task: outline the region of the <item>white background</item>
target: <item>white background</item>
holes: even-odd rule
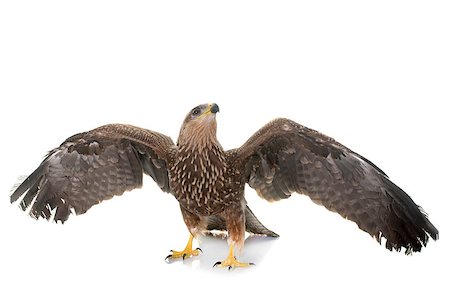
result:
[[[281,299],[312,301],[395,301],[448,301],[449,243],[449,142],[450,12],[447,1],[162,1],[88,1],[2,1],[0,5],[0,104],[1,108],[0,301],[149,301],[153,298],[168,299],[231,301],[238,299]],[[64,225],[32,220],[9,201],[10,190],[18,177],[33,172],[46,152],[71,135],[110,122],[128,123],[165,133],[176,139],[181,122],[188,110],[206,101],[220,104],[218,137],[226,149],[237,147],[260,127],[274,117],[284,116],[329,135],[375,162],[426,211],[440,232],[440,239],[412,257],[387,251],[355,225],[297,195],[285,201],[269,204],[247,189],[248,202],[262,222],[282,236],[278,240],[248,239],[241,260],[256,262],[257,267],[230,272],[210,267],[227,255],[226,241],[206,238],[199,244],[205,253],[195,260],[165,264],[164,259],[170,249],[184,248],[188,235],[174,198],[160,191],[149,177],[145,179],[144,187],[94,207],[87,214],[72,218]]]

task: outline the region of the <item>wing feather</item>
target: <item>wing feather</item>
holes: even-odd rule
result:
[[[158,133],[128,125],[113,124],[103,126],[90,131],[78,134],[69,138],[58,147],[51,151],[38,168],[18,186],[11,196],[11,203],[20,200],[20,205],[23,210],[30,208],[30,216],[37,218],[42,217],[50,220],[53,211],[55,221],[66,221],[73,210],[77,214],[82,214],[94,205],[130,190],[141,187],[143,172],[151,176],[163,191],[170,192],[167,167],[171,149],[175,146],[170,138]]]
[[[249,185],[264,199],[272,201],[288,198],[295,192],[309,196],[314,202],[338,213],[345,218],[356,222],[359,227],[380,241],[382,236],[386,238],[386,248],[398,250],[404,247],[407,253],[420,250],[427,242],[429,237],[438,239],[438,231],[431,223],[421,208],[402,190],[388,179],[387,175],[370,161],[347,148],[333,139],[313,130],[286,119],[276,119],[259,130],[241,147],[229,152],[235,154],[237,164],[245,171],[244,176]]]

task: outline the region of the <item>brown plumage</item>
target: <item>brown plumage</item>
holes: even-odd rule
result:
[[[270,236],[279,236],[263,226],[248,207],[244,195],[245,183],[249,184],[262,198],[271,201],[287,198],[294,192],[307,195],[315,202],[357,223],[359,227],[380,241],[383,236],[386,240],[386,248],[399,251],[403,247],[406,253],[418,251],[427,244],[428,238],[438,239],[438,230],[431,224],[426,215],[405,192],[389,180],[386,174],[368,160],[325,135],[286,119],[277,119],[264,126],[239,148],[227,151],[223,150],[216,136],[216,114],[219,110],[217,104],[205,104],[196,107],[188,113],[181,128],[177,144],[163,134],[128,125],[111,124],[72,136],[48,154],[41,164],[11,195],[11,203],[19,199],[22,210],[30,208],[30,216],[65,222],[73,210],[77,214],[83,214],[93,205],[129,190],[141,187],[143,173],[151,176],[163,191],[171,193],[179,201],[184,220],[191,234],[195,237],[203,234],[210,230],[227,230],[230,246],[230,256],[220,265],[230,267],[248,265],[234,260],[234,249],[242,249],[245,230],[254,234]],[[192,237],[185,250],[168,256],[173,258],[197,255],[199,251],[192,251]]]

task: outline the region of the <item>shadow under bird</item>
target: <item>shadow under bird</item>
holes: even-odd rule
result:
[[[199,255],[199,249],[193,249],[193,239],[212,230],[228,231],[229,257],[213,265],[231,268],[248,266],[252,263],[239,262],[234,255],[243,248],[245,232],[274,237],[279,236],[268,229],[257,219],[248,206],[244,196],[246,182],[264,199],[272,201],[288,198],[295,192],[309,196],[314,202],[354,222],[379,242],[384,236],[386,249],[400,251],[403,247],[407,254],[420,251],[430,237],[437,241],[438,232],[422,209],[412,201],[409,195],[389,180],[386,174],[370,161],[327,136],[287,119],[281,118],[269,122],[246,141],[241,147],[225,151],[216,138],[216,115],[219,111],[218,104],[204,104],[196,107],[188,113],[182,125],[176,145],[169,137],[159,133],[129,125],[111,124],[72,136],[48,154],[38,168],[18,186],[11,196],[11,203],[20,200],[20,207],[24,210],[30,208],[29,214],[36,219],[40,217],[65,222],[71,213],[83,214],[92,206],[125,192],[142,186],[143,173],[151,176],[163,192],[171,193],[178,200],[184,221],[191,235],[184,250],[172,252],[166,259],[184,258]]]

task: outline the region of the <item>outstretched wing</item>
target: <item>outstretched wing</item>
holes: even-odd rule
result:
[[[68,219],[72,209],[78,214],[85,213],[90,207],[114,196],[142,186],[143,173],[149,174],[163,191],[170,192],[167,165],[171,150],[175,146],[170,138],[161,134],[129,125],[112,124],[103,126],[87,132],[78,134],[71,137],[49,153],[38,168],[18,186],[11,196],[11,203],[20,199],[20,206],[24,210],[31,206],[30,215],[36,218],[42,217],[50,220],[54,210],[54,220],[63,222]]]
[[[264,199],[272,201],[288,198],[294,192],[307,195],[316,203],[322,205],[346,218],[356,222],[359,227],[380,241],[382,236],[386,238],[386,248],[398,250],[405,246],[406,252],[419,251],[426,245],[429,236],[436,240],[438,236],[438,230],[431,224],[426,215],[405,192],[389,180],[386,174],[368,160],[325,135],[286,119],[278,119],[269,123],[252,136],[243,146],[233,151],[248,183]]]

